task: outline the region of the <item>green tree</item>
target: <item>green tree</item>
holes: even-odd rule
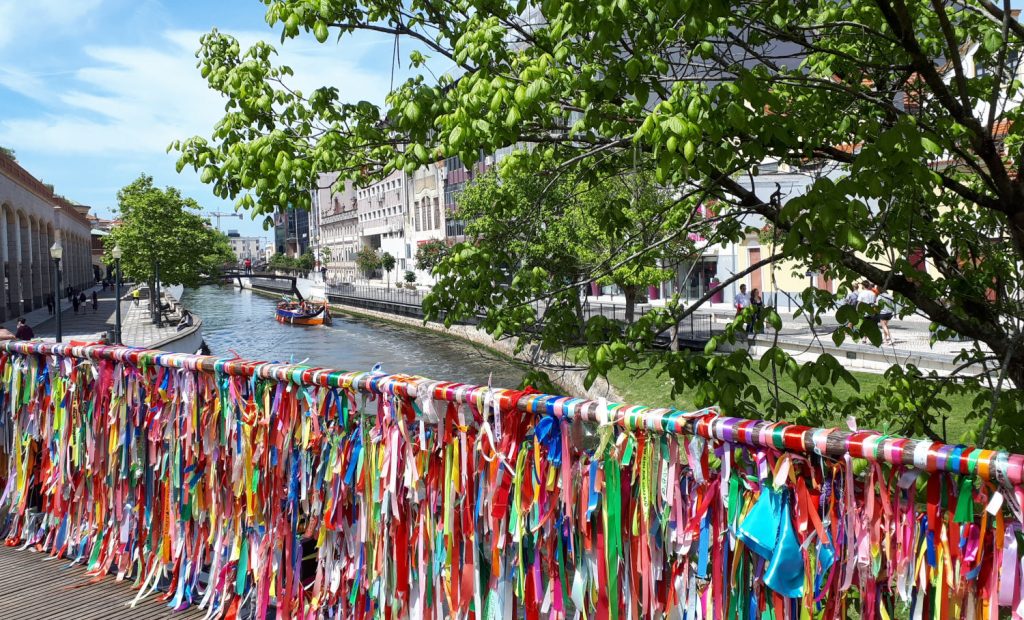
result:
[[[327,246],[324,246],[319,249],[319,261],[321,267],[326,267],[331,261],[333,256],[331,248]]]
[[[699,404],[718,402],[730,415],[784,417],[818,424],[856,413],[864,424],[937,437],[950,394],[961,389],[985,388],[975,407],[977,442],[1020,447],[1018,386],[1024,385],[1024,306],[1021,267],[1024,263],[1024,180],[1020,152],[1024,128],[1016,63],[1024,54],[1024,24],[997,3],[908,0],[851,0],[844,2],[762,2],[753,0],[555,3],[524,4],[478,1],[401,4],[376,0],[267,0],[267,21],[289,39],[311,32],[320,42],[362,31],[385,32],[406,40],[412,76],[389,92],[383,108],[367,102],[345,103],[339,90],[327,87],[301,93],[287,86],[291,70],[271,64],[272,48],[263,42],[243,51],[236,39],[215,31],[203,37],[198,63],[210,86],[227,97],[227,112],[209,138],[197,137],[172,145],[218,194],[260,214],[280,204],[309,205],[309,192],[319,173],[333,171],[358,179],[432,164],[442,157],[459,156],[468,166],[481,154],[520,143],[525,148],[503,161],[503,168],[548,179],[584,179],[593,187],[640,166],[665,188],[677,188],[678,227],[653,244],[676,238],[701,239],[701,248],[738,241],[771,224],[774,242],[758,267],[780,262],[820,274],[842,285],[866,278],[891,290],[902,311],[930,318],[935,339],[963,338],[978,344],[959,359],[961,382],[933,378],[897,364],[889,370],[887,388],[839,402],[829,387],[854,380],[831,355],[802,363],[773,346],[756,362],[742,350],[715,356],[715,345],[736,340],[740,319],[702,353],[664,352],[657,361],[676,389],[693,391]],[[595,321],[588,325],[586,356],[594,374],[637,363],[652,334],[669,329],[702,305],[671,303],[617,332]],[[448,261],[458,272],[499,274],[528,293],[505,294],[490,307],[490,331],[523,314],[522,301],[539,293],[556,302],[567,284],[533,275],[512,264],[497,268],[485,249],[463,248]],[[782,166],[809,177],[808,191],[786,200],[773,183],[757,179],[764,166]],[[843,308],[835,337],[840,343],[854,328],[881,342],[866,308]],[[798,318],[814,326],[836,308],[832,296],[807,288]],[[794,380],[794,398],[780,398],[778,382],[766,393],[749,382],[747,371]],[[552,326],[544,346],[554,346],[576,332],[576,325]],[[448,300],[453,309],[476,310],[473,290]],[[617,203],[603,215],[626,225],[628,204]],[[694,199],[717,209],[712,217],[691,218]],[[926,255],[930,269],[919,270],[912,256]],[[533,228],[559,227],[557,220],[541,220]],[[608,277],[610,266],[589,277]]]
[[[596,279],[601,284],[615,284],[625,296],[625,322],[631,324],[634,320],[636,303],[645,288],[658,285],[672,277],[678,264],[692,256],[694,247],[688,238],[671,238],[672,234],[683,227],[683,218],[694,213],[694,208],[683,209],[672,200],[666,190],[658,186],[650,173],[637,172],[619,175],[592,186],[584,181],[576,185],[574,195],[579,198],[568,214],[570,228],[585,241],[580,255],[587,273],[605,274]]]
[[[289,269],[294,269],[297,267],[296,260],[284,254],[279,253],[275,253],[271,258],[268,264],[271,269],[280,269],[284,270]]]
[[[411,284],[416,282],[416,274],[412,271],[406,270],[403,276],[405,282]]]
[[[110,251],[119,244],[123,253],[121,264],[124,273],[128,278],[152,283],[158,262],[161,283],[195,286],[203,275],[215,275],[223,266],[237,261],[224,234],[210,227],[196,201],[182,196],[178,189],[171,187],[161,189],[154,186],[152,176],[142,175],[118,192],[117,218],[120,222],[104,240],[106,263],[113,263]]]
[[[312,250],[308,249],[300,255],[296,261],[296,268],[307,272],[313,269],[315,261]]]
[[[420,270],[431,272],[448,253],[449,247],[445,241],[436,239],[432,239],[418,246],[416,252],[415,258],[416,262],[416,268]]]
[[[16,154],[15,150],[7,147],[0,146],[0,154],[12,160],[13,161],[17,161]]]
[[[380,257],[380,267],[383,268],[387,275],[387,280],[386,284],[390,287],[390,272],[395,268],[396,260],[394,256],[387,252],[384,252]]]
[[[356,254],[356,265],[358,269],[365,277],[369,278],[375,270],[381,267],[381,256],[377,250],[369,246],[363,246]]]

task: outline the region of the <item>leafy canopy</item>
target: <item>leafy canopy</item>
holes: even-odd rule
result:
[[[559,178],[596,187],[627,172],[647,174],[672,197],[671,223],[648,248],[682,237],[697,241],[696,251],[743,240],[770,225],[773,234],[761,266],[818,272],[841,285],[866,278],[891,290],[903,313],[918,313],[933,321],[935,339],[962,338],[977,344],[960,358],[962,382],[939,380],[897,363],[889,370],[887,388],[839,402],[829,386],[854,380],[831,355],[800,363],[776,346],[756,361],[741,347],[726,355],[715,354],[716,345],[735,342],[740,320],[703,351],[642,355],[654,334],[664,333],[702,305],[674,302],[625,326],[593,318],[584,325],[554,319],[530,334],[548,348],[580,343],[594,373],[653,360],[676,388],[692,391],[700,404],[718,402],[732,415],[831,422],[851,412],[871,427],[938,436],[950,393],[962,389],[982,389],[976,407],[978,441],[1013,447],[1021,441],[1014,428],[1024,374],[1020,264],[1024,263],[1024,185],[1019,70],[1024,26],[993,3],[908,0],[781,0],[658,0],[514,3],[485,1],[267,0],[266,20],[286,38],[308,36],[345,43],[362,31],[395,35],[414,75],[391,90],[382,108],[328,86],[303,93],[289,88],[290,69],[273,64],[273,48],[264,42],[243,51],[236,39],[215,30],[202,38],[198,67],[212,88],[226,96],[226,114],[209,135],[175,143],[181,166],[194,166],[217,193],[259,214],[284,204],[307,206],[318,173],[333,171],[357,180],[458,155],[465,163],[514,144],[522,148],[502,163],[502,176],[533,175],[546,182],[530,193],[561,192]],[[438,300],[453,311],[485,311],[491,331],[526,320],[525,301],[545,296],[548,308],[575,303],[560,279],[547,279],[527,262],[500,264],[487,248],[464,247],[435,268],[467,279],[508,281],[511,289],[494,298],[470,290]],[[759,173],[764,166],[783,166],[808,180],[807,192],[787,197]],[[816,327],[835,307],[831,295],[805,289],[798,319]],[[600,215],[630,238],[639,223],[629,217],[629,201],[608,201]],[[749,371],[792,378],[797,392],[781,399],[778,382],[767,393],[748,381]],[[848,309],[839,317],[880,343],[866,308]],[[542,238],[562,226],[554,210],[535,209],[538,219],[528,224]],[[612,278],[615,267],[606,260],[593,260],[588,278]],[[694,200],[715,210],[694,218]],[[929,269],[920,271],[912,257],[924,255]],[[842,342],[850,330],[842,326],[833,337]],[[778,326],[778,316],[768,312],[769,327]]]
[[[381,267],[381,256],[377,250],[369,246],[363,246],[357,251],[355,259],[358,270],[365,275],[369,276],[372,272]]]
[[[127,277],[141,281],[151,281],[158,261],[161,281],[168,284],[197,285],[201,276],[217,274],[223,266],[237,261],[226,235],[210,227],[208,221],[200,214],[201,208],[194,199],[183,197],[178,189],[171,187],[161,189],[154,186],[152,176],[142,175],[118,192],[118,218],[120,222],[104,240],[106,262],[112,263],[111,250],[119,244],[122,251],[121,267]]]

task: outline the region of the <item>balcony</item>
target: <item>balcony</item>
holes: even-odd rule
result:
[[[391,233],[404,230],[404,215],[399,214],[366,222],[360,225],[359,230],[360,236],[371,236]]]

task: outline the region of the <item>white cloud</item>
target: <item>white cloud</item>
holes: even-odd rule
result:
[[[0,120],[0,143],[19,145],[19,149],[45,153],[108,156],[120,154],[162,154],[171,141],[195,135],[208,135],[224,109],[224,99],[208,89],[197,68],[194,53],[199,45],[200,31],[169,30],[151,46],[89,46],[83,50],[82,66],[71,80],[51,79],[44,75],[31,75],[0,66],[0,84],[45,103],[46,110]],[[348,44],[344,47],[296,41],[282,46],[275,61],[295,69],[294,86],[306,92],[325,84],[333,85],[354,98],[382,101],[387,87],[388,76],[367,71],[357,65],[365,50]],[[265,37],[270,33],[241,33],[238,37],[243,46]],[[0,0],[0,22],[9,3]],[[43,5],[56,4],[56,0],[44,0]]]
[[[79,28],[83,19],[86,19],[98,9],[102,0],[14,0],[0,0],[0,49],[19,39],[35,38],[40,33],[46,31],[64,32],[71,28]]]
[[[40,76],[25,72],[21,70],[11,67],[0,66],[0,86],[4,87],[23,96],[40,101],[46,101],[46,83]],[[4,18],[0,14],[0,22]]]

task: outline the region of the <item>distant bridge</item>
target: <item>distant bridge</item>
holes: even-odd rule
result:
[[[301,299],[303,298],[296,284],[297,276],[283,275],[272,272],[253,272],[247,273],[243,271],[234,270],[222,273],[220,278],[235,280],[241,288],[243,278],[249,278],[252,287],[263,291],[293,295]]]

